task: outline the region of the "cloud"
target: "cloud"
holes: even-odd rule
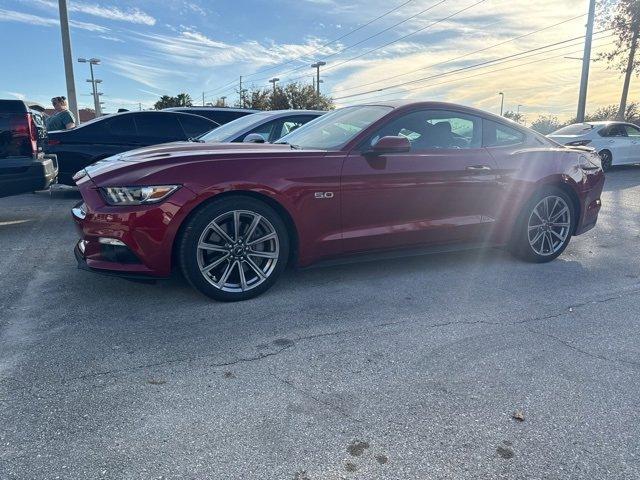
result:
[[[25,23],[25,24],[50,27],[59,25],[59,20],[55,18],[43,17],[31,14],[3,9],[0,9],[0,21]],[[70,27],[97,32],[106,32],[110,30],[105,27],[91,23],[70,20]]]
[[[188,72],[179,72],[174,69],[148,65],[138,58],[120,55],[120,56],[105,58],[104,64],[108,65],[117,74],[157,90],[162,90],[161,85],[170,79],[183,78],[189,78]]]
[[[6,91],[4,92],[20,100],[25,100],[26,96],[25,94],[17,92]]]
[[[144,12],[137,8],[122,9],[114,6],[105,6],[98,4],[91,4],[74,1],[69,3],[68,8],[69,12],[76,12],[98,17],[110,20],[126,22],[151,26],[156,25],[156,19],[152,16]],[[50,0],[29,0],[29,3],[39,5],[50,8],[58,9],[58,2]]]

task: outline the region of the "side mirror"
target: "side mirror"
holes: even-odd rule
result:
[[[264,137],[260,134],[256,133],[250,133],[243,139],[243,143],[265,143],[266,141]]]
[[[377,155],[397,153],[405,153],[410,151],[411,145],[409,139],[403,136],[386,136],[381,138],[375,143],[370,151],[370,153]]]

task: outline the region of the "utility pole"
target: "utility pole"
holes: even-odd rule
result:
[[[240,76],[239,79],[239,90],[240,104],[241,108],[244,108],[245,106],[244,93],[242,81],[242,76]]]
[[[272,104],[272,108],[275,109],[276,102],[275,104],[276,98],[276,84],[280,79],[276,77],[273,78],[268,81],[273,84],[273,89]]]
[[[94,58],[86,59],[82,57],[78,58],[78,63],[89,63],[90,69],[90,74],[91,78],[86,81],[92,83],[92,93],[94,100],[94,110],[96,118],[102,115],[101,106],[97,89],[97,84],[102,82],[103,80],[95,79],[94,75],[93,66],[100,64],[100,59]]]
[[[596,0],[589,0],[589,6],[583,57],[582,58],[582,69],[577,114],[577,123],[584,123],[586,105],[587,91],[591,54],[592,37],[594,22]]]
[[[203,90],[202,95],[202,105],[204,108],[205,104],[205,93]]]
[[[621,100],[618,112],[616,118],[622,121],[625,119],[626,109],[626,103],[629,89],[630,81],[634,68],[634,60],[638,42],[639,32],[638,30],[635,30],[633,34],[628,62],[627,69],[625,73],[625,78],[623,86],[623,91],[621,96]]]
[[[225,107],[226,106],[225,101],[227,97],[226,96],[222,96],[221,99],[222,103],[222,107]]]
[[[68,15],[67,4],[67,0],[59,0],[59,11],[61,31],[63,53],[67,91],[67,96],[69,108],[76,120],[76,124],[80,123],[78,111],[75,83],[73,71],[72,54]]]
[[[320,96],[320,82],[321,84],[320,75],[320,67],[326,65],[326,62],[322,61],[319,61],[311,65],[311,67],[316,69],[316,92],[319,99]]]
[[[139,106],[139,111],[142,111],[142,106],[141,102],[138,102]]]
[[[497,94],[501,96],[500,112],[500,116],[503,116],[504,98],[504,93],[502,92],[500,92]]]

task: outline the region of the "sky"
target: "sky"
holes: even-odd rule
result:
[[[321,70],[323,92],[333,96],[338,106],[399,98],[451,101],[498,113],[500,106],[499,91],[504,93],[504,110],[520,110],[529,122],[542,114],[556,115],[562,120],[575,116],[579,86],[583,40],[576,38],[584,35],[588,0],[503,0],[291,0],[68,0],[73,57],[98,57],[102,63],[95,68],[106,113],[122,108],[150,108],[160,95],[188,92],[196,103],[211,102],[224,95],[231,104],[237,100],[240,74],[247,88],[267,87],[269,78],[278,77],[281,84],[291,81],[311,83],[315,71],[309,65],[319,59],[328,63]],[[0,98],[26,98],[48,104],[50,97],[66,94],[57,0],[0,0],[0,40],[5,67],[0,79]],[[592,61],[586,111],[619,102],[623,77],[600,61]],[[79,107],[93,107],[88,64],[73,63]],[[613,48],[609,32],[595,34],[592,58]],[[633,77],[629,100],[640,100],[640,80]]]

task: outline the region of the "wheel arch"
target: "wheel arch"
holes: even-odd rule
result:
[[[299,235],[296,225],[289,211],[278,201],[272,197],[258,192],[246,190],[228,190],[209,197],[203,200],[194,207],[191,210],[182,221],[174,237],[171,249],[172,255],[172,269],[176,262],[177,247],[185,226],[192,217],[203,208],[213,202],[230,197],[246,197],[255,199],[268,205],[275,210],[278,215],[282,218],[289,234],[290,248],[288,262],[296,262],[298,257]]]

